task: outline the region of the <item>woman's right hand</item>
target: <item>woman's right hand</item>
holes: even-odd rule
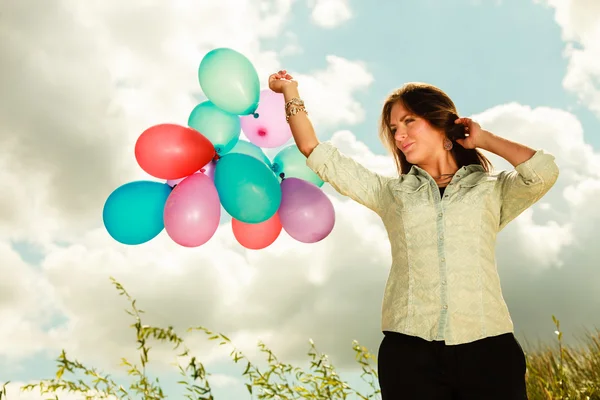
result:
[[[283,93],[286,88],[293,87],[298,87],[298,82],[294,80],[292,76],[288,74],[286,70],[282,70],[277,73],[273,74],[269,76],[269,88],[274,92],[279,93]]]

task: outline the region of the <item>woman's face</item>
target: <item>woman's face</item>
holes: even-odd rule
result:
[[[443,144],[444,134],[439,130],[431,126],[428,121],[411,113],[404,107],[402,103],[398,102],[392,106],[390,117],[390,126],[397,146],[404,154],[408,162],[415,165],[423,165],[428,163],[428,161],[437,157],[438,153],[444,151]]]

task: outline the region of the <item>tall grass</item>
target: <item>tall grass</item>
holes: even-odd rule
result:
[[[120,295],[126,297],[131,307],[125,311],[136,321],[130,326],[135,330],[139,359],[135,362],[123,358],[120,362],[131,382],[126,386],[118,385],[110,375],[84,365],[75,359],[69,358],[63,349],[57,360],[57,369],[54,378],[22,386],[21,391],[39,390],[42,395],[53,395],[52,399],[59,399],[58,394],[65,391],[79,394],[81,399],[134,399],[155,400],[167,398],[158,378],[151,379],[147,371],[151,341],[171,344],[177,356],[176,366],[182,378],[177,382],[185,389],[185,399],[215,400],[209,381],[209,374],[200,360],[192,355],[182,339],[172,327],[162,328],[142,324],[143,311],[137,308],[136,302],[120,283],[110,278]],[[350,399],[380,399],[375,356],[354,340],[352,347],[358,364],[362,371],[361,377],[370,389],[368,393],[363,393],[351,387],[338,374],[326,355],[317,350],[314,342],[310,341],[308,353],[310,364],[307,370],[280,361],[264,343],[259,342],[258,348],[265,356],[268,365],[262,370],[233,345],[232,341],[223,334],[213,332],[203,327],[192,327],[187,332],[197,332],[206,336],[210,340],[229,348],[232,362],[242,365],[249,399],[310,399],[319,400]],[[530,400],[552,400],[559,399],[582,400],[600,400],[600,331],[588,334],[585,348],[573,349],[563,346],[559,320],[552,316],[556,329],[557,345],[544,347],[532,353],[526,352],[527,366],[527,387]],[[7,382],[0,390],[0,400],[7,400]]]

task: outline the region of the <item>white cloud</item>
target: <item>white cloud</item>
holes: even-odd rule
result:
[[[312,8],[312,12],[311,16],[314,23],[321,27],[329,29],[337,27],[352,18],[353,14],[348,0],[310,0],[309,4]]]
[[[6,357],[9,362],[13,362],[21,357],[33,355],[40,351],[50,348],[54,350],[48,337],[48,333],[44,327],[48,327],[56,315],[55,293],[54,289],[47,280],[41,278],[39,272],[21,260],[19,256],[5,243],[0,242],[0,277],[0,321],[0,354]]]
[[[335,55],[328,55],[326,59],[327,65],[326,69],[301,73],[290,71],[299,82],[299,90],[306,103],[307,110],[315,126],[331,128],[343,124],[353,125],[362,122],[365,117],[365,109],[355,97],[356,93],[366,90],[373,82],[374,78],[362,61],[351,61]]]
[[[565,54],[569,61],[567,72],[563,82],[564,87],[568,90],[576,93],[580,101],[600,117],[600,58],[600,2],[593,0],[534,0],[534,2],[549,5],[555,9],[555,20],[562,29],[563,39],[566,43]]]
[[[549,267],[565,265],[561,254],[566,248],[574,243],[576,233],[571,225],[573,217],[570,205],[564,196],[566,192],[579,192],[576,185],[583,180],[600,181],[600,154],[596,153],[590,145],[585,142],[581,124],[574,115],[565,111],[543,107],[533,108],[513,103],[494,107],[472,117],[481,124],[483,128],[508,139],[523,143],[535,149],[542,149],[554,155],[561,172],[560,178],[551,191],[537,204],[508,226],[502,235],[511,237],[515,245],[522,250],[514,256],[530,260],[531,271],[539,272]],[[485,152],[498,171],[512,168],[508,162],[493,154]]]

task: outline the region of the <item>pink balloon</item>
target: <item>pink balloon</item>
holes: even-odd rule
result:
[[[328,197],[319,187],[312,183],[298,178],[286,178],[281,182],[282,197],[281,204],[278,212],[281,224],[286,232],[293,238],[304,243],[315,243],[327,237],[333,229],[335,224],[335,212],[332,204]]]
[[[207,164],[201,169],[195,173],[202,173],[206,175],[212,179],[214,182],[215,162],[216,161],[211,161]],[[188,177],[172,180],[167,180],[167,184],[172,187],[178,184]]]
[[[250,142],[262,148],[276,148],[286,143],[292,136],[291,130],[285,118],[285,102],[283,94],[276,93],[269,89],[260,92],[259,104],[256,113],[258,117],[251,115],[240,116],[242,130]]]
[[[202,245],[212,238],[219,225],[221,212],[219,197],[213,181],[207,176],[201,173],[196,173],[186,178],[175,187],[169,196],[165,205],[164,214],[164,220],[165,230],[174,242],[186,247],[196,247]]]

